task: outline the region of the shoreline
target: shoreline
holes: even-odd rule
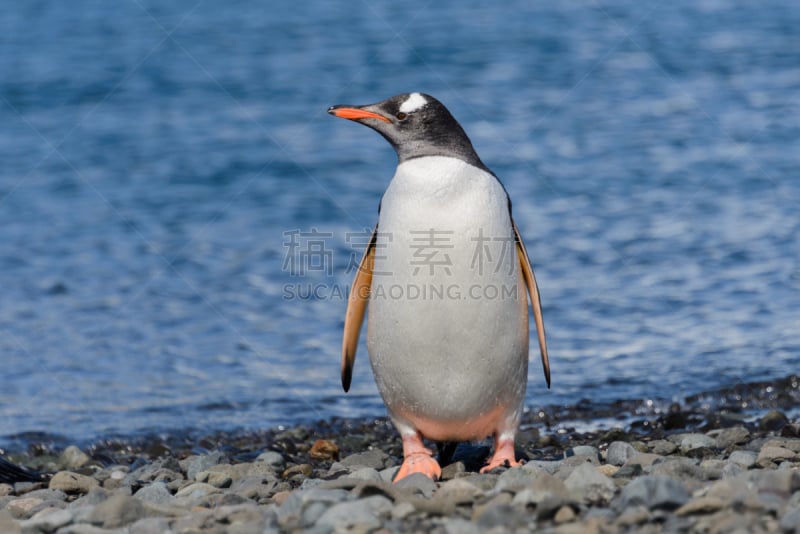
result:
[[[41,444],[9,456],[16,463],[55,473],[48,481],[0,484],[0,531],[87,534],[110,532],[290,532],[297,531],[464,532],[499,531],[587,532],[668,531],[728,532],[739,529],[750,532],[800,532],[800,423],[773,406],[796,407],[797,377],[787,377],[788,391],[777,391],[776,381],[738,386],[717,394],[718,404],[712,408],[701,396],[644,414],[640,402],[619,402],[595,407],[583,402],[560,410],[527,412],[517,439],[517,456],[528,459],[526,465],[485,474],[477,473],[490,450],[484,443],[461,444],[437,483],[416,474],[397,484],[390,482],[401,461],[402,446],[395,430],[385,418],[362,420],[333,419],[312,424],[253,432],[166,435],[102,441],[82,450],[74,446],[54,451]],[[596,417],[635,415],[628,426],[583,432],[564,424],[591,414]],[[774,408],[755,420],[750,413],[721,408],[729,397],[742,404],[742,387],[753,397],[770,391],[761,408]]]

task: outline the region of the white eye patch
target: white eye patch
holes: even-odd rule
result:
[[[416,111],[426,105],[429,102],[419,93],[412,93],[402,104],[399,109],[400,112],[406,113],[410,113]]]

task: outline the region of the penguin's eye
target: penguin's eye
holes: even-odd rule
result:
[[[405,120],[406,119],[408,115],[406,113],[402,112],[398,112],[396,115],[396,118],[401,121]]]

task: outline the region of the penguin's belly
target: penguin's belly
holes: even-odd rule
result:
[[[456,189],[440,189],[422,194],[412,187],[418,175],[409,178],[398,172],[384,197],[380,219],[368,319],[368,348],[375,379],[390,414],[398,425],[408,425],[434,440],[465,440],[485,437],[500,429],[502,421],[517,413],[523,400],[527,381],[528,341],[527,299],[504,193],[496,180],[484,180],[479,174]]]

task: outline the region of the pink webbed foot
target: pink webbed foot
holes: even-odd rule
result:
[[[501,438],[497,438],[495,445],[495,451],[489,463],[480,470],[481,473],[486,473],[497,467],[512,467],[524,465],[524,461],[517,461],[515,456],[514,443],[513,437],[505,437]]]
[[[417,433],[403,436],[403,446],[404,460],[394,479],[394,483],[414,473],[421,473],[434,480],[438,480],[441,475],[441,468],[438,463],[433,457],[433,452],[425,447],[421,439],[420,435]]]

